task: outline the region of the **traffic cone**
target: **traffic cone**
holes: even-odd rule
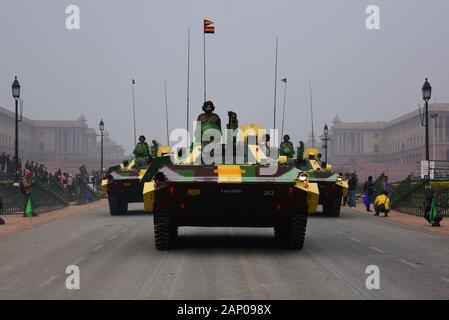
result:
[[[33,215],[33,207],[32,203],[31,198],[28,198],[27,203],[24,214],[25,217],[32,217]]]

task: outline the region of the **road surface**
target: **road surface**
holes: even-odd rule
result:
[[[0,300],[5,299],[449,299],[449,236],[395,222],[346,209],[338,219],[318,216],[309,218],[305,246],[302,251],[286,251],[275,245],[272,229],[204,228],[180,228],[180,246],[172,251],[165,252],[157,251],[154,245],[152,216],[136,210],[125,216],[111,217],[106,208],[98,208],[87,213],[49,222],[32,229],[0,237]],[[66,268],[70,265],[77,265],[80,271],[80,290],[66,289]],[[364,272],[369,265],[378,266],[380,273],[380,289],[368,290],[365,285],[368,275]]]

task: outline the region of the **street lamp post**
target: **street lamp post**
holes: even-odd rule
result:
[[[103,178],[103,145],[104,127],[104,123],[102,118],[99,124],[100,134],[101,140],[100,153],[101,171],[101,178]]]
[[[12,93],[13,97],[15,100],[15,159],[14,163],[15,173],[15,182],[18,183],[19,174],[18,171],[18,165],[19,161],[18,152],[19,145],[18,140],[18,124],[19,120],[18,115],[18,101],[20,97],[20,85],[18,81],[16,76],[14,82],[13,80],[12,89]]]
[[[328,141],[330,140],[328,136],[328,128],[327,124],[325,124],[324,129],[324,134],[322,139],[323,143],[324,141],[323,148],[325,151],[325,161],[327,164],[328,158]]]
[[[426,154],[426,161],[429,161],[430,157],[429,156],[429,132],[428,111],[428,101],[430,100],[431,96],[432,88],[426,77],[426,79],[422,89],[423,100],[425,101],[425,134]]]

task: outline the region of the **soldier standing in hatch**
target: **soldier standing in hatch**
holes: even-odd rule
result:
[[[221,120],[219,116],[213,112],[215,109],[215,107],[212,101],[206,101],[203,105],[202,109],[204,112],[198,116],[198,117],[197,121],[201,122],[201,133],[202,133],[207,129],[216,127],[215,128],[221,132]],[[205,125],[210,124],[210,127]]]
[[[280,155],[283,156],[287,156],[287,158],[293,158],[294,156],[294,148],[292,143],[290,140],[290,136],[288,135],[284,135],[283,140],[283,141],[280,145]]]
[[[215,144],[221,141],[203,141],[203,135],[207,130],[212,129],[218,130],[221,135],[221,120],[219,116],[213,112],[216,109],[212,101],[206,101],[203,105],[202,109],[203,113],[198,116],[197,121],[201,123],[197,126],[195,134],[196,141],[201,143],[202,149],[211,142]],[[210,156],[214,157],[213,156],[213,149]]]
[[[215,107],[212,101],[206,101],[203,105],[202,109],[204,112],[198,116],[197,121],[200,122],[200,128],[197,128],[197,134],[196,136],[199,141],[202,141],[202,136],[205,131],[209,129],[214,129],[219,130],[220,134],[221,132],[221,120],[219,116],[215,113],[214,114]]]
[[[136,146],[133,152],[136,158],[136,165],[137,167],[141,167],[143,165],[148,163],[150,159],[150,148],[148,144],[145,140],[146,140],[145,136],[141,135],[139,138],[139,141]]]

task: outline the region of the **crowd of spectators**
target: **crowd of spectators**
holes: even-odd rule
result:
[[[54,179],[60,183],[65,187],[71,189],[76,179],[80,179],[86,183],[94,189],[98,190],[101,182],[101,172],[91,171],[89,172],[83,164],[79,169],[79,172],[73,173],[66,172],[60,169],[53,173],[50,172],[45,164],[27,160],[25,164],[19,159],[18,166],[19,177],[22,177],[25,170],[30,170],[33,181],[43,184],[48,183],[50,179]],[[14,168],[15,164],[15,158],[3,152],[0,156],[0,180],[13,180],[15,176],[15,172]]]

